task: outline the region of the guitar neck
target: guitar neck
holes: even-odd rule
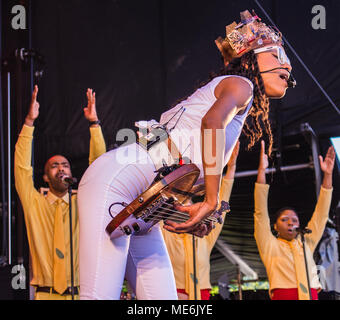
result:
[[[165,214],[167,215],[161,218],[164,220],[169,220],[178,223],[182,223],[187,221],[190,217],[191,216],[187,213],[179,211],[172,209],[170,209],[172,212],[169,214]],[[214,223],[218,222],[217,218],[213,217],[214,216],[210,216],[204,219],[200,222],[209,225],[211,222]],[[168,207],[166,210],[167,212],[169,211]]]

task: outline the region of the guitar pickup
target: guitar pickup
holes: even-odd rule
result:
[[[148,222],[152,219],[155,220],[160,220],[159,216],[162,216],[162,212],[161,212],[157,211],[160,210],[161,211],[162,207],[166,202],[168,199],[163,195],[149,205],[146,209],[144,209],[140,218],[146,222]]]

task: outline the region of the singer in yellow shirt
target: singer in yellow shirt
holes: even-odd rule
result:
[[[43,179],[49,185],[49,190],[46,196],[35,189],[33,179],[33,169],[31,165],[34,122],[38,118],[40,105],[37,101],[38,87],[35,85],[29,111],[15,147],[14,167],[15,185],[23,207],[32,264],[32,274],[31,285],[36,288],[35,300],[71,300],[71,284],[69,214],[69,203],[68,186],[63,179],[67,176],[72,178],[72,174],[69,161],[61,155],[55,155],[46,162]],[[88,104],[84,111],[85,118],[90,122],[90,136],[91,134],[89,161],[90,163],[106,151],[105,141],[100,127],[96,111],[95,98],[95,93],[88,89],[87,94]],[[78,260],[79,228],[76,195],[72,195],[72,214],[73,254],[75,300],[79,298],[79,267]]]
[[[175,278],[178,297],[181,300],[209,300],[211,287],[210,278],[210,254],[222,229],[226,213],[224,212],[222,216],[222,224],[216,224],[214,229],[206,236],[202,238],[194,237],[195,244],[196,280],[196,295],[195,290],[193,239],[193,235],[185,233],[183,234],[176,234],[168,231],[162,228],[163,235],[172,264]],[[228,162],[226,175],[223,177],[219,195],[219,203],[223,200],[228,202],[231,194],[236,168],[236,162],[239,151],[239,143],[238,141]]]
[[[335,159],[335,150],[330,147],[324,160],[320,155],[320,166],[324,175],[322,184],[316,207],[312,217],[307,226],[307,230],[312,232],[304,235],[305,241],[306,257],[308,268],[308,278],[307,275],[301,234],[296,229],[300,227],[299,219],[295,210],[287,207],[279,210],[276,216],[274,227],[277,233],[277,237],[274,236],[271,231],[267,205],[269,186],[266,182],[265,171],[268,166],[268,159],[265,150],[264,142],[262,140],[261,145],[261,152],[257,180],[255,188],[254,234],[260,255],[267,272],[270,288],[269,292],[272,300],[314,300],[318,299],[317,293],[321,286],[318,278],[317,269],[313,257],[313,253],[322,236],[328,218],[332,194],[332,175]]]

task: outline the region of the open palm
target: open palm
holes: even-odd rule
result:
[[[335,160],[335,151],[333,147],[329,147],[329,148],[325,157],[325,160],[321,155],[319,156],[320,166],[322,171],[327,174],[332,174],[334,166]]]
[[[88,89],[86,94],[88,102],[87,107],[84,108],[84,114],[85,118],[89,121],[97,121],[98,119],[96,109],[96,96],[92,89]]]

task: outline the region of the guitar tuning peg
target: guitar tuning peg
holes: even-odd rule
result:
[[[230,211],[230,207],[228,202],[222,200],[221,203],[220,209],[218,211],[222,213],[223,212],[225,211],[228,212]]]

